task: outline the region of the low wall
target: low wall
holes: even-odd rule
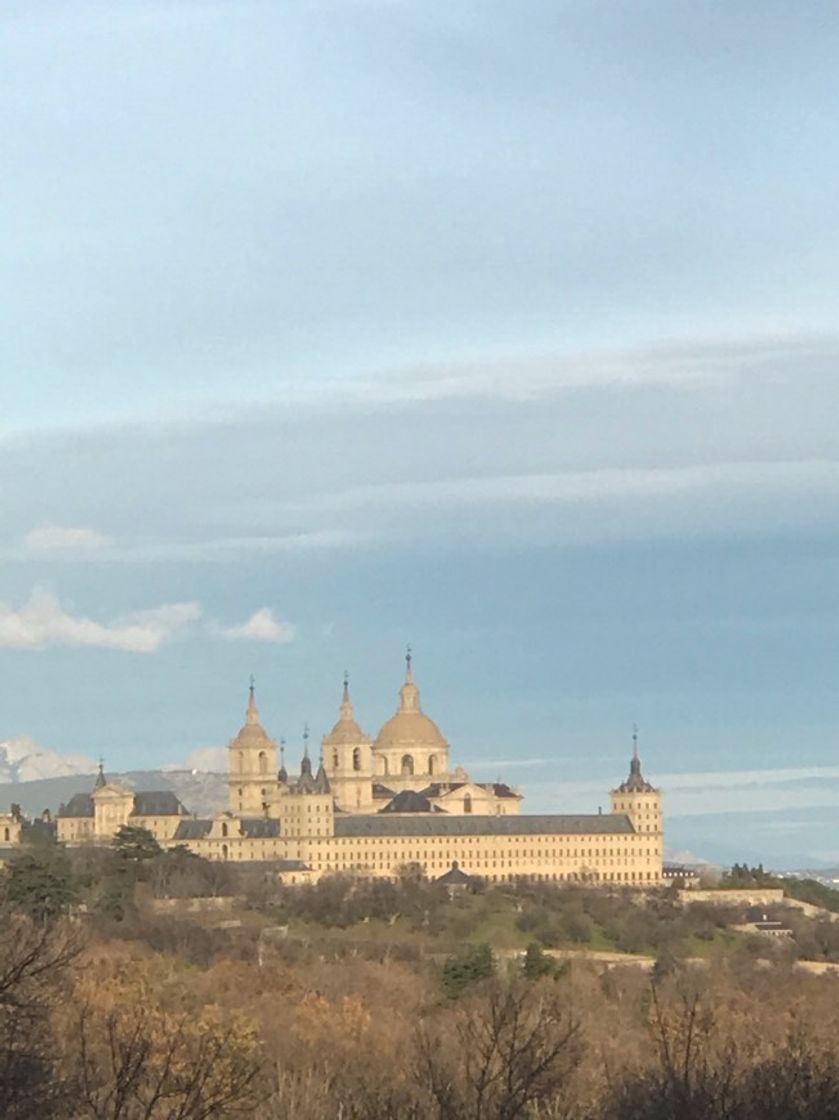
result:
[[[784,902],[784,893],[782,888],[746,888],[727,890],[680,890],[678,893],[681,903],[707,903],[721,905],[770,905]]]
[[[159,899],[152,900],[151,904],[153,911],[158,913],[185,912],[228,911],[242,903],[242,898],[234,896],[207,897]]]

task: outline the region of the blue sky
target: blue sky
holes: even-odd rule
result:
[[[837,617],[839,158],[832,119],[838,96],[839,15],[832,3],[575,3],[253,2],[79,3],[6,3],[0,16],[0,151],[0,329],[0,737],[30,733],[48,748],[105,754],[113,768],[169,762],[226,740],[239,724],[248,674],[255,673],[266,724],[297,746],[305,719],[318,737],[332,722],[344,667],[350,669],[361,720],[372,733],[393,709],[405,643],[411,640],[426,706],[476,775],[520,781],[532,809],[587,808],[625,769],[632,722],[640,723],[645,767],[671,791],[672,846],[735,854],[744,832],[775,859],[837,859],[839,829],[831,823],[835,780]],[[728,774],[739,793],[725,801],[708,774]]]

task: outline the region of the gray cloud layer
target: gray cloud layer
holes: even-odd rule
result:
[[[522,538],[532,543],[767,533],[833,532],[839,509],[839,443],[833,419],[839,409],[839,340],[809,338],[742,344],[700,344],[481,368],[433,368],[307,394],[278,385],[274,400],[180,421],[33,432],[0,443],[0,515],[5,531],[2,547],[7,560],[91,561],[222,560],[245,555],[452,540],[467,535],[483,542]]]

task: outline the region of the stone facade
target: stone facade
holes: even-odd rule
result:
[[[165,846],[173,840],[181,820],[190,815],[172,791],[150,791],[136,792],[118,783],[107,781],[101,765],[92,794],[75,794],[67,804],[60,806],[56,820],[58,841],[73,845],[89,843],[110,843],[122,826],[140,827],[148,830],[161,845]]]

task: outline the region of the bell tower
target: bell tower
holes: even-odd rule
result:
[[[231,812],[240,817],[266,817],[277,793],[277,744],[267,734],[261,724],[255,698],[255,686],[253,676],[250,681],[248,702],[245,722],[228,747],[229,761],[229,773],[228,780]]]
[[[373,772],[372,743],[355,720],[353,705],[350,697],[348,676],[345,672],[339,718],[332,730],[322,739],[322,764],[325,768],[331,790],[339,807],[348,812],[371,812],[373,807],[372,784]]]

